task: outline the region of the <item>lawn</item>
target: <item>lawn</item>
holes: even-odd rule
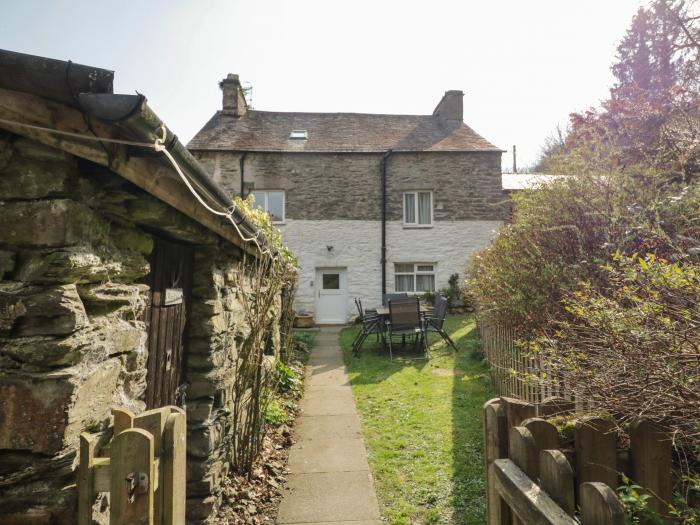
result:
[[[457,355],[434,334],[430,337],[430,360],[408,359],[413,352],[409,349],[399,351],[393,362],[389,360],[388,352],[383,352],[372,336],[365,342],[360,358],[352,357],[351,344],[359,326],[342,330],[340,339],[362,425],[364,438],[384,519],[393,524],[442,523],[485,524],[485,512],[482,419],[482,404],[493,395],[487,368],[478,356],[473,356],[480,343],[473,316],[449,316],[445,327],[460,350]]]

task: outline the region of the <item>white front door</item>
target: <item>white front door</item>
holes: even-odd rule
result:
[[[316,292],[316,298],[315,319],[317,324],[338,324],[346,322],[347,313],[347,309],[346,291],[347,287],[346,278],[346,272],[344,268],[317,268],[315,284]]]

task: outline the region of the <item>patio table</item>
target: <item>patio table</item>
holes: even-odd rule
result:
[[[387,306],[380,306],[375,309],[377,313],[378,316],[389,318],[388,317],[390,314],[389,307]],[[420,312],[423,314],[430,311],[431,307],[421,304],[420,307]]]

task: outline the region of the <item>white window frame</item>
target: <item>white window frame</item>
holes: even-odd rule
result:
[[[394,262],[394,293],[400,293],[405,292],[410,294],[421,295],[429,292],[427,291],[416,291],[417,277],[419,275],[433,275],[434,279],[434,289],[429,293],[433,293],[437,291],[437,278],[438,280],[437,266],[437,262]],[[396,281],[396,275],[413,275],[413,291],[397,290]],[[413,265],[413,272],[400,272],[396,271],[396,264],[409,264]],[[433,269],[432,271],[421,271],[417,270],[417,267],[423,265],[431,265]]]
[[[269,213],[268,208],[268,194],[271,192],[282,192],[282,220],[272,220],[272,224],[284,224],[286,220],[286,191],[279,189],[254,189],[250,191],[253,194],[262,194],[264,197],[263,202],[259,202],[256,197],[255,202],[255,206],[260,207],[265,213]]]
[[[433,190],[415,190],[413,191],[409,191],[403,192],[402,197],[403,226],[407,228],[432,228],[434,219],[433,212],[434,209]],[[422,193],[428,193],[430,196],[430,222],[425,224],[421,224],[418,222],[419,218],[418,207],[418,194]],[[414,195],[414,212],[415,222],[407,223],[406,216],[406,201],[405,197],[408,193]]]
[[[289,138],[293,140],[304,140],[308,139],[308,134],[307,130],[292,130],[290,133]]]

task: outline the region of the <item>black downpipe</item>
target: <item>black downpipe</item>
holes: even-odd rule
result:
[[[392,154],[392,150],[388,150],[383,156],[381,162],[381,269],[382,291],[382,298],[386,292],[386,228],[387,188],[387,161]]]
[[[240,195],[242,199],[246,199],[246,195],[244,195],[244,183],[245,179],[244,174],[244,165],[248,152],[243,152],[239,159],[240,183]]]

